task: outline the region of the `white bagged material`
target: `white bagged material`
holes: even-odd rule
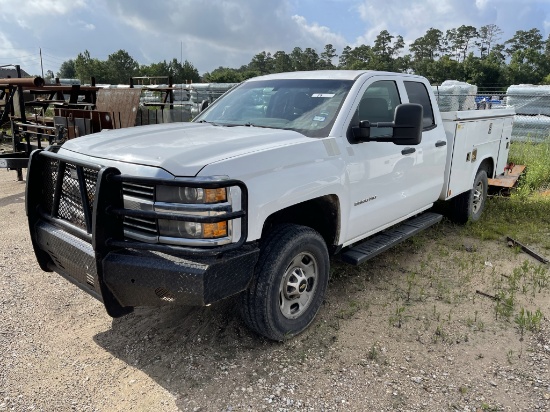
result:
[[[512,85],[507,90],[507,106],[515,109],[517,114],[524,115],[543,115],[550,116],[550,85],[539,85],[521,84],[519,85]]]
[[[476,104],[475,99],[477,92],[477,86],[469,84],[468,83],[455,80],[446,80],[439,86],[432,86],[434,92],[436,96],[440,110],[442,112],[462,110],[472,110],[476,109]]]

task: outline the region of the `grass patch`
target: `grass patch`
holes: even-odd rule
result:
[[[529,142],[513,142],[510,147],[509,162],[526,165],[527,167],[526,171],[519,183],[517,194],[521,196],[525,196],[544,188],[549,189],[550,183],[550,136],[544,141],[539,143]]]
[[[526,165],[526,170],[519,180],[518,185],[510,197],[494,197],[489,199],[481,220],[475,224],[470,224],[465,227],[468,233],[484,240],[495,240],[507,235],[527,244],[536,244],[546,250],[550,250],[550,195],[542,193],[550,189],[550,137],[542,143],[522,142],[513,142],[510,149],[509,162]]]

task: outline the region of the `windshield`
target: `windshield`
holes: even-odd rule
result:
[[[193,121],[198,122],[206,122],[221,126],[241,126],[262,127],[293,130],[310,137],[324,137],[328,135],[343,102],[353,83],[351,80],[328,80],[280,79],[245,82],[218,100],[209,108]]]

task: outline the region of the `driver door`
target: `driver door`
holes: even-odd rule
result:
[[[422,149],[417,146],[397,146],[390,141],[393,129],[371,127],[371,137],[388,138],[388,142],[364,142],[350,145],[347,174],[350,184],[350,218],[347,237],[349,244],[416,211],[422,207],[415,199],[414,194],[426,173]],[[390,77],[386,79],[377,77],[376,81],[370,80],[366,82],[348,128],[348,133],[364,119],[372,123],[393,121],[395,109],[402,101],[401,95],[406,95],[403,85]]]

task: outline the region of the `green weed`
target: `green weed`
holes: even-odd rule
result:
[[[550,182],[550,139],[547,139],[543,142],[538,143],[530,142],[512,142],[510,150],[509,161],[518,164],[522,164],[528,166],[519,184],[518,191],[519,196],[526,196],[546,185]]]
[[[543,315],[539,309],[535,313],[526,310],[522,307],[519,312],[515,317],[514,321],[519,328],[521,337],[520,340],[523,340],[524,333],[526,330],[534,332],[540,330],[540,326]]]
[[[348,302],[348,307],[345,308],[338,311],[336,315],[337,318],[342,319],[349,319],[353,317],[361,308],[361,304],[356,301],[352,300]]]
[[[390,317],[389,321],[390,325],[395,326],[399,328],[401,328],[405,318],[404,311],[405,313],[405,307],[401,306],[397,306],[396,309],[395,314],[391,316]]]
[[[378,343],[374,343],[371,347],[367,353],[367,358],[370,360],[374,361],[378,359],[380,353],[380,349]]]
[[[510,197],[496,196],[488,200],[482,219],[474,224],[467,224],[464,231],[469,235],[473,235],[483,240],[496,240],[506,236],[510,236],[524,243],[539,244],[545,249],[550,250],[550,202],[550,196],[541,196],[539,192],[550,189],[550,138],[541,143],[521,142],[513,142],[510,149],[509,162],[525,165],[526,169],[520,178],[517,189],[513,189]]]

